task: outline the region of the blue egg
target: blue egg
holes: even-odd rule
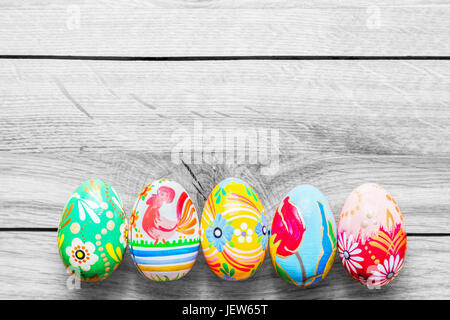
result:
[[[285,196],[276,210],[272,224],[269,246],[273,265],[277,273],[284,279],[290,283],[305,287],[317,283],[327,275],[333,264],[336,252],[336,224],[332,210],[325,196],[316,188],[310,185],[300,185],[293,189]]]

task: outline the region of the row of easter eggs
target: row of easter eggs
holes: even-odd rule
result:
[[[274,268],[280,277],[297,286],[307,286],[317,283],[326,276],[333,264],[337,250],[345,268],[354,279],[367,286],[381,286],[393,280],[403,266],[407,242],[403,217],[394,198],[381,187],[374,184],[363,184],[351,192],[342,209],[337,229],[332,211],[325,196],[313,186],[303,185],[296,187],[285,196],[276,210],[270,232],[262,203],[251,186],[239,179],[229,178],[217,184],[206,200],[200,224],[194,204],[185,189],[178,183],[162,179],[146,186],[139,195],[132,212],[129,225],[119,196],[109,184],[100,180],[90,180],[79,186],[72,195],[64,209],[58,229],[58,248],[66,268],[79,279],[90,282],[104,280],[117,268],[122,259],[128,243],[131,255],[138,269],[148,278],[157,281],[179,280],[193,268],[201,244],[206,262],[215,274],[225,280],[243,280],[253,276],[262,263],[268,247]]]

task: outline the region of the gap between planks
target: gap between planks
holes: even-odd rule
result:
[[[156,56],[94,56],[72,55],[0,55],[0,59],[23,60],[64,60],[97,61],[169,61],[188,61],[223,61],[260,60],[307,61],[322,61],[345,60],[368,61],[415,60],[450,60],[450,56],[434,55],[423,56],[417,55],[395,56],[388,56],[378,55],[374,56],[368,55],[287,55],[263,55],[247,56],[243,55],[239,56]]]

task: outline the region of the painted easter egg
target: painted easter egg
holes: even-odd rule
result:
[[[290,191],[284,198],[276,210],[272,224],[270,241],[269,242],[271,259],[276,272],[285,280],[298,286],[307,286],[315,284],[326,277],[333,264],[336,252],[336,225],[333,213],[324,195],[316,188],[310,185],[301,185]]]
[[[101,180],[89,180],[78,187],[71,196],[64,209],[58,228],[58,246],[60,255],[65,266],[75,277],[81,280],[91,282],[101,281],[109,276],[120,264],[127,245],[127,238],[126,234],[127,226],[126,215],[121,201],[118,195],[111,185]]]
[[[375,184],[363,184],[351,192],[342,209],[338,225],[338,248],[340,257],[345,268],[352,277],[364,285],[375,287],[379,287],[392,281],[400,271],[404,263],[407,241],[404,219],[396,201],[386,190]]]
[[[268,230],[263,205],[251,186],[239,179],[229,178],[217,184],[206,200],[201,221],[201,228],[202,232],[201,241],[203,252],[207,263],[212,271],[218,276],[226,280],[243,280],[249,278],[258,270],[264,259],[268,241]]]
[[[191,270],[197,258],[200,242],[199,222],[196,210],[193,202],[184,188],[179,184],[173,181],[161,179],[146,186],[139,195],[131,215],[129,230],[129,243],[131,256],[139,270],[148,278],[155,281],[170,281],[180,279]]]

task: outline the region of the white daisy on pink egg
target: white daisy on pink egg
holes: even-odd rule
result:
[[[362,269],[361,263],[365,259],[357,255],[361,253],[361,249],[358,248],[358,243],[353,240],[353,235],[348,236],[344,231],[338,235],[338,250],[343,264],[348,271],[356,275],[358,273],[357,269]]]
[[[368,282],[371,282],[373,286],[381,286],[386,284],[393,280],[400,271],[403,265],[403,261],[398,254],[395,257],[392,255],[388,258],[383,261],[385,262],[376,265],[377,269],[373,271],[371,276],[369,277]]]

